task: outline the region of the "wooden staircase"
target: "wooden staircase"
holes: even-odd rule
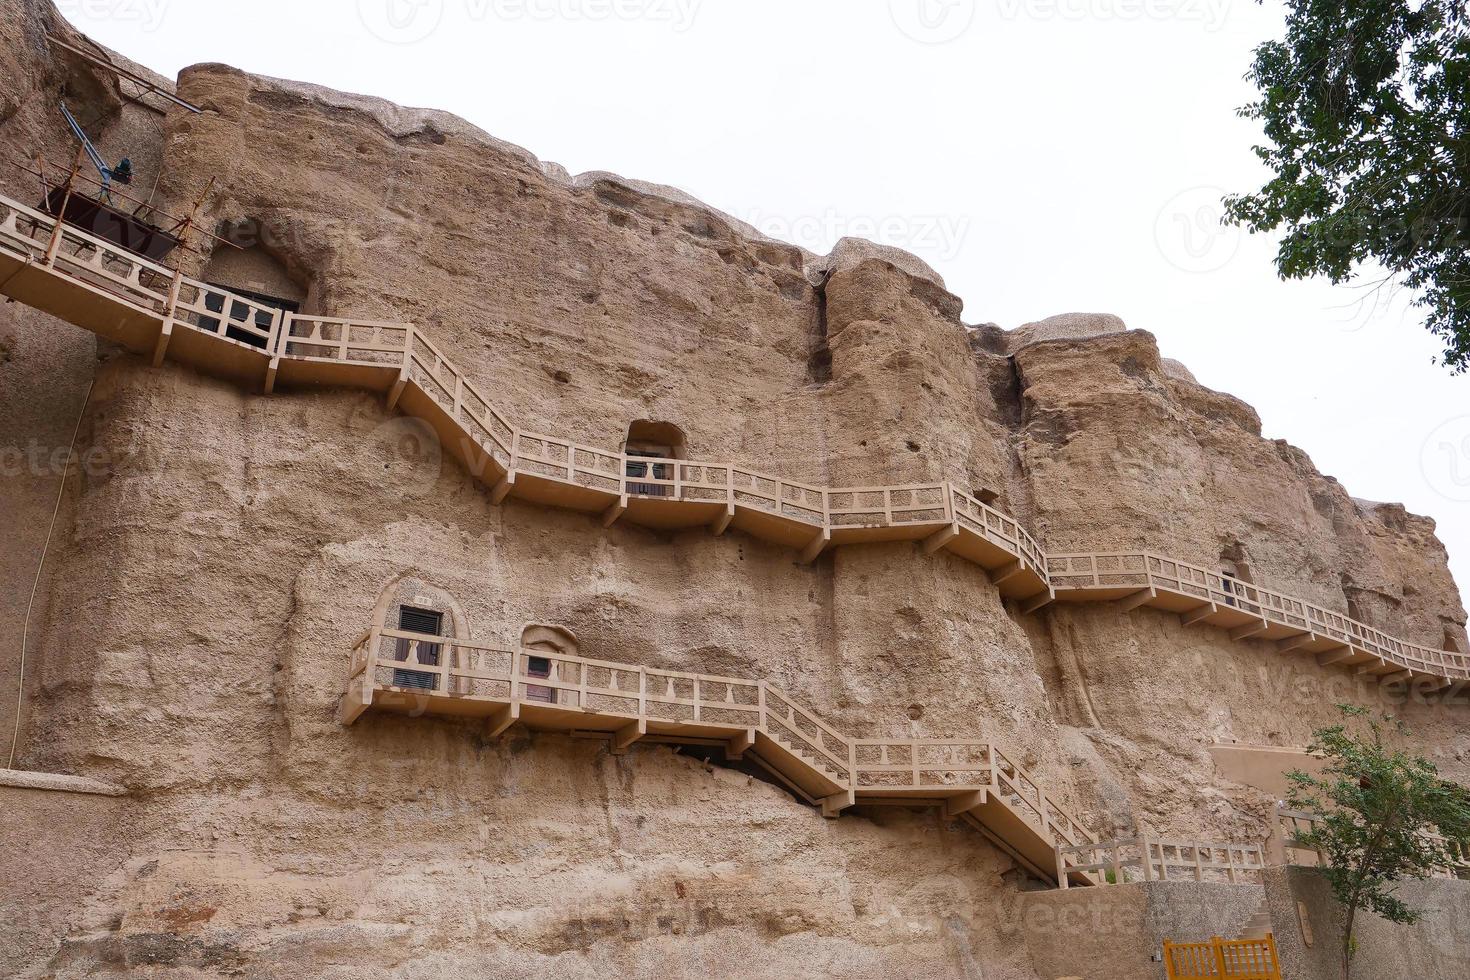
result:
[[[417,329],[409,324],[292,314],[196,280],[0,195],[0,294],[72,323],[161,364],[166,357],[271,392],[280,387],[330,384],[379,391],[394,408],[427,422],[448,452],[489,487],[493,504],[511,498],[598,515],[605,527],[621,520],[659,529],[707,527],[716,535],[734,529],[795,550],[808,563],[833,546],[912,539],[926,555],[943,551],[984,568],[999,592],[1027,614],[1056,601],[1117,601],[1125,610],[1147,606],[1178,613],[1183,624],[1215,624],[1237,639],[1269,642],[1282,654],[1309,655],[1375,679],[1414,681],[1433,691],[1470,678],[1470,657],[1403,641],[1323,607],[1147,551],[1046,555],[1022,525],[948,482],[832,488],[804,484],[727,461],[669,460],[658,476],[619,453],[519,428]],[[1040,877],[1088,884],[1090,872],[1070,872],[1056,849],[1096,840],[1002,752],[990,743],[958,740],[863,740],[844,737],[768,684],[587,661],[563,661],[581,680],[557,682],[555,703],[527,699],[521,654],[506,653],[502,673],[482,675],[470,662],[455,668],[414,667],[435,677],[435,690],[405,689],[382,683],[378,643],[386,638],[420,641],[377,626],[359,643],[341,717],[349,724],[369,708],[484,717],[497,735],[518,719],[538,728],[607,736],[617,752],[646,737],[724,744],[735,756],[749,755],[830,817],[855,804],[934,805],[980,829]],[[722,686],[752,700],[707,699],[704,690]],[[600,672],[637,684],[600,686],[587,679]],[[446,641],[465,655],[499,653],[461,641]]]
[[[459,638],[430,636],[376,625],[362,636],[352,652],[348,684],[339,706],[339,721],[350,726],[369,711],[484,719],[489,737],[497,737],[518,722],[532,729],[607,739],[615,755],[644,740],[719,747],[727,759],[751,761],[794,794],[832,817],[857,804],[936,807],[978,829],[1042,881],[1093,884],[1093,877],[1058,860],[1058,847],[1092,843],[1097,837],[994,743],[964,739],[858,739],[839,733],[809,709],[766,681],[679,672],[563,655],[542,650],[504,650]]]
[[[488,486],[496,505],[508,498],[597,514],[607,527],[620,520],[660,529],[707,527],[717,535],[733,529],[797,550],[806,563],[833,546],[900,540],[920,541],[924,553],[947,552],[985,568],[999,592],[1028,614],[1056,601],[1117,601],[1125,610],[1146,606],[1177,613],[1184,624],[1217,625],[1235,639],[1271,643],[1276,651],[1347,668],[1373,680],[1413,681],[1424,695],[1470,678],[1470,655],[1408,643],[1337,612],[1182,561],[1145,551],[1047,555],[1021,524],[947,481],[906,485],[828,488],[805,484],[726,461],[669,460],[656,477],[627,455],[519,428],[412,324],[292,314],[202,283],[0,195],[0,294],[58,317],[161,363],[165,357],[272,392],[279,386],[324,385],[365,388],[385,393],[389,406],[425,421],[436,432],[445,450]]]

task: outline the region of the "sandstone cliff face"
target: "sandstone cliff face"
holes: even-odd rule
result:
[[[738,535],[662,534],[513,502],[500,507],[418,427],[362,393],[306,389],[272,395],[104,349],[80,330],[7,307],[0,325],[14,356],[0,366],[9,442],[65,442],[93,379],[79,445],[107,463],[71,476],[31,626],[35,643],[21,765],[112,779],[135,791],[85,886],[26,899],[45,912],[6,941],[0,972],[77,976],[123,967],[160,976],[779,975],[801,972],[869,976],[1034,976],[1018,926],[1016,868],[979,836],[930,814],[879,808],[825,822],[777,788],[653,745],[613,759],[600,744],[525,732],[487,743],[477,727],[437,719],[377,716],[346,730],[333,718],[350,648],[384,591],[407,575],[452,595],[473,638],[510,645],[528,622],[566,625],[594,658],[770,679],[854,734],[986,735],[1007,746],[1102,833],[1134,829],[1259,840],[1268,799],[1217,777],[1204,746],[1225,740],[1302,745],[1338,699],[1377,703],[1381,691],[1153,612],[1070,606],[1029,618],[1008,607],[974,565],[897,544],[841,548],[806,568],[788,552]],[[202,114],[114,108],[108,138],[156,147],[161,207],[185,211],[213,176],[203,226],[228,223],[267,275],[315,312],[414,321],[524,425],[616,450],[634,419],[680,425],[691,456],[748,462],[810,483],[867,484],[949,479],[993,495],[1053,548],[1148,547],[1210,564],[1228,560],[1255,579],[1438,646],[1446,629],[1463,641],[1464,616],[1430,522],[1390,505],[1359,505],[1292,446],[1262,440],[1253,411],[1166,368],[1147,333],[966,330],[958,302],[920,262],[851,243],[824,259],[769,241],[690,199],[601,174],[578,179],[453,119],[205,65],[184,72],[178,89]],[[51,103],[76,72],[35,41],[50,7],[10,1],[20,32],[4,36],[0,134],[68,152]],[[5,481],[6,544],[37,557],[56,489],[55,477]],[[1451,776],[1467,777],[1465,707],[1408,705],[1407,716]],[[8,596],[30,590],[30,558],[7,572]]]

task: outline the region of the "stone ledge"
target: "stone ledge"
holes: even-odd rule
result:
[[[4,769],[0,769],[0,787],[10,787],[43,791],[60,792],[117,797],[128,795],[128,789],[118,785],[84,777]]]

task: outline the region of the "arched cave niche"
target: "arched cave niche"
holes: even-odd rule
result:
[[[1221,551],[1220,562],[1222,589],[1226,593],[1244,596],[1248,594],[1246,587],[1254,584],[1253,572],[1246,557],[1243,544],[1236,539]],[[1236,605],[1235,600],[1227,599],[1227,604]]]
[[[223,242],[217,242],[199,277],[203,282],[226,290],[248,300],[291,313],[300,313],[309,305],[310,289],[299,281],[282,259],[269,248],[260,222],[247,220],[225,223],[222,234]],[[263,346],[263,340],[256,335],[230,326],[227,331],[228,338],[255,346]],[[224,296],[217,294],[205,294],[205,307],[214,312],[223,312]],[[255,325],[262,330],[270,330],[270,315],[257,311]],[[243,305],[236,304],[229,314],[233,319],[242,320],[250,313]]]
[[[382,592],[376,607],[374,622],[383,629],[429,637],[468,639],[468,624],[464,612],[449,592],[413,575],[404,575],[391,582]],[[402,689],[446,693],[466,693],[455,689],[457,684],[446,684],[435,673],[410,669],[412,665],[462,667],[473,666],[461,661],[465,655],[459,646],[397,636],[383,638],[383,652],[391,652],[392,659],[407,664],[405,668],[391,669],[391,676],[380,681]],[[452,653],[446,657],[446,645]]]
[[[625,454],[639,458],[626,461],[626,475],[631,479],[673,480],[673,465],[643,460],[687,459],[687,443],[684,431],[672,423],[650,420],[639,420],[630,423],[623,447]],[[630,482],[627,489],[630,494],[653,496],[671,496],[674,487],[659,483]]]
[[[1461,641],[1452,627],[1447,625],[1443,631],[1443,651],[1457,654],[1464,652]]]
[[[520,644],[525,657],[525,676],[542,679],[553,679],[553,663],[560,657],[579,657],[579,644],[571,630],[557,625],[532,623],[523,628]],[[524,691],[524,700],[554,704],[558,703],[558,691],[552,687],[527,684]]]

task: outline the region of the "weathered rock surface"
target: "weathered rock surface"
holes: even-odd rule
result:
[[[523,732],[489,744],[467,723],[373,716],[346,730],[333,720],[350,649],[384,590],[408,573],[453,595],[477,640],[510,645],[528,622],[566,624],[595,658],[770,679],[852,733],[986,736],[1008,746],[1098,830],[1261,840],[1269,799],[1217,777],[1206,746],[1222,741],[1301,745],[1341,700],[1379,703],[1379,689],[1151,611],[1077,606],[1021,617],[971,564],[897,544],[839,549],[806,568],[788,552],[736,535],[662,534],[512,502],[502,507],[414,427],[362,393],[323,390],[260,394],[168,364],[157,370],[66,325],[7,306],[0,317],[0,403],[8,445],[64,447],[81,413],[79,449],[102,464],[71,471],[31,623],[29,703],[18,766],[104,778],[130,788],[114,837],[54,882],[0,894],[39,911],[0,947],[0,974],[69,977],[126,969],[157,976],[961,975],[978,963],[988,978],[1036,976],[1017,916],[1017,869],[978,835],[929,813],[874,808],[825,822],[775,787],[653,745],[613,759],[600,744]],[[1431,522],[1390,504],[1360,505],[1291,445],[1263,440],[1254,411],[1165,364],[1152,337],[1108,316],[1066,315],[1012,331],[963,327],[960,301],[916,258],[858,242],[819,258],[760,235],[683,194],[604,174],[573,177],[452,117],[201,64],[182,73],[178,91],[205,111],[155,114],[119,99],[110,79],[53,57],[38,32],[65,29],[39,0],[4,0],[0,137],[70,159],[54,106],[63,86],[94,115],[107,152],[128,151],[166,210],[186,211],[213,176],[202,224],[240,231],[260,280],[295,289],[309,311],[413,321],[526,425],[615,449],[633,419],[670,421],[686,431],[690,456],[743,461],[811,483],[868,484],[950,479],[985,492],[1051,542],[1078,548],[1149,547],[1208,564],[1229,562],[1253,578],[1431,645],[1464,641],[1464,613]],[[30,473],[0,483],[7,635],[18,636],[60,472]],[[1470,779],[1465,706],[1408,704],[1403,711],[1449,776]],[[19,650],[0,653],[0,693],[13,696]],[[35,189],[7,172],[0,187],[29,198]],[[220,260],[193,257],[188,271],[209,276]]]

